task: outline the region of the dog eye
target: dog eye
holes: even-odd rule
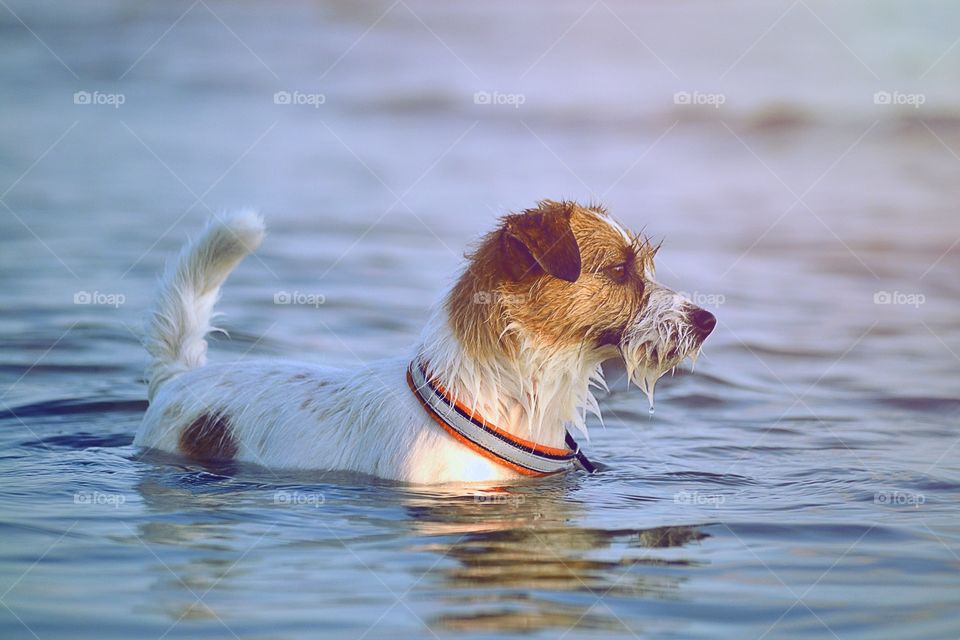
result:
[[[608,267],[606,270],[607,275],[613,280],[618,283],[623,283],[626,279],[628,266],[625,262]]]

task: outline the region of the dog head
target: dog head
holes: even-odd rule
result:
[[[654,260],[659,247],[621,227],[599,206],[584,207],[571,202],[542,201],[537,208],[504,217],[499,228],[484,238],[470,258],[470,264],[448,299],[447,312],[457,337],[471,356],[481,361],[492,357],[529,358],[538,353],[565,354],[582,362],[589,371],[610,357],[622,357],[631,380],[646,392],[651,401],[656,380],[687,357],[695,358],[717,321],[712,314],[655,281]]]

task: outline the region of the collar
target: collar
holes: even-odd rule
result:
[[[434,379],[428,375],[424,363],[416,358],[407,369],[407,382],[416,397],[433,420],[458,441],[484,456],[523,475],[532,476],[545,476],[579,467],[591,474],[597,469],[580,450],[579,446],[570,433],[566,433],[565,441],[567,448],[555,448],[518,438],[488,422],[476,412],[467,408],[455,399]]]

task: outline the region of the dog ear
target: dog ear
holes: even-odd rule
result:
[[[579,248],[570,224],[572,207],[544,200],[539,208],[506,217],[501,236],[504,265],[507,274],[517,282],[543,272],[560,279],[574,283],[581,274],[581,261]]]

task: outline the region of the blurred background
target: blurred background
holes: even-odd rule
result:
[[[948,1],[583,1],[470,3],[180,0],[157,3],[0,0],[0,441],[3,451],[0,631],[4,637],[212,636],[271,637],[521,633],[541,636],[772,637],[951,637],[959,634],[958,567],[960,297],[960,7]],[[212,216],[249,205],[266,215],[270,236],[230,279],[220,306],[231,339],[215,338],[212,358],[302,357],[347,367],[408,348],[471,241],[504,215],[544,198],[601,202],[624,224],[665,242],[658,258],[658,279],[718,314],[719,324],[696,368],[660,382],[655,416],[613,362],[590,449],[609,469],[599,476],[504,490],[509,499],[478,501],[386,486],[231,472],[144,461],[129,445],[145,406],[139,329],[165,259]],[[277,507],[276,487],[325,498],[323,511]]]

